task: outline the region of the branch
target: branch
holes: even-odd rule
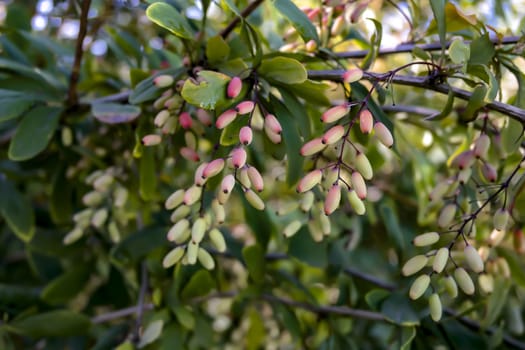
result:
[[[68,99],[67,103],[69,106],[73,106],[77,104],[78,100],[77,90],[77,86],[80,74],[80,69],[83,53],[83,44],[87,31],[88,14],[91,2],[91,0],[83,0],[81,9],[79,31],[77,39],[75,52],[74,61],[70,78],[68,93]]]
[[[241,11],[241,16],[238,16],[233,19],[220,33],[221,38],[226,38],[242,19],[250,15],[257,7],[261,5],[264,0],[255,0],[255,1],[249,4],[246,8]]]
[[[139,313],[139,305],[130,307],[102,314],[91,318],[91,322],[94,324],[98,324],[108,322],[120,318],[126,317],[135,314]],[[154,307],[153,303],[142,304],[142,311],[148,310],[152,310]]]
[[[392,75],[389,73],[382,73],[364,72],[364,79],[372,81],[387,81],[394,84],[416,87],[422,88],[446,94],[453,90],[454,96],[467,101],[473,96],[469,91],[458,88],[452,87],[446,84],[437,84],[433,83],[426,77],[420,77],[401,75]],[[520,108],[497,101],[493,101],[486,104],[483,108],[499,112],[508,116],[524,124],[525,124],[525,110]],[[318,70],[318,71],[308,71],[308,77],[313,80],[321,80],[342,81],[343,70]]]
[[[395,54],[412,52],[415,47],[417,47],[425,51],[436,51],[441,50],[441,43],[420,44],[422,45],[413,44],[407,43],[409,44],[402,44],[395,46],[397,47],[380,49],[378,53],[379,56],[383,56],[388,55]],[[369,50],[357,50],[347,52],[335,53],[335,56],[342,58],[364,58],[368,54]],[[489,40],[496,45],[500,44],[504,45],[517,43],[521,37],[515,36],[504,37],[504,38],[500,40],[498,38],[494,37]],[[451,42],[446,42],[446,48],[449,48]],[[469,44],[468,40],[466,43]]]

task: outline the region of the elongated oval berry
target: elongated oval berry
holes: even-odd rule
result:
[[[373,122],[374,122],[372,113],[367,109],[363,109],[359,114],[359,121],[360,129],[363,134],[370,134],[373,128]]]
[[[181,156],[187,160],[195,162],[197,162],[201,159],[200,158],[198,154],[194,149],[187,147],[182,147],[180,150],[180,152]]]
[[[428,261],[428,257],[424,255],[416,255],[408,260],[403,266],[401,271],[402,271],[403,276],[409,276],[414,274],[418,272],[425,267]]]
[[[179,122],[183,129],[189,129],[192,127],[193,121],[190,114],[188,112],[184,112],[179,115]]]
[[[174,223],[175,223],[182,219],[186,217],[190,214],[191,210],[190,206],[182,205],[178,207],[178,208],[174,210],[170,217],[170,221]]]
[[[442,315],[442,304],[438,294],[437,293],[433,293],[429,298],[429,304],[430,314],[433,321],[437,322],[441,319]]]
[[[165,124],[167,120],[170,116],[170,112],[167,110],[162,110],[155,116],[154,121],[154,125],[159,128],[160,128]]]
[[[183,189],[179,189],[171,194],[166,200],[165,203],[165,207],[167,210],[171,210],[183,203],[184,195],[185,191]]]
[[[210,126],[214,123],[213,122],[212,118],[209,112],[203,109],[197,109],[196,114],[197,119],[204,125],[206,126]]]
[[[311,171],[304,176],[299,182],[296,189],[298,193],[303,193],[310,190],[311,189],[320,183],[322,179],[322,172],[320,169],[316,169],[312,171]]]
[[[202,217],[198,217],[193,224],[191,229],[191,233],[192,241],[197,242],[195,243],[200,243],[204,237],[206,231],[206,227],[207,225],[205,219]]]
[[[384,124],[380,122],[376,122],[374,125],[374,129],[375,135],[383,145],[389,148],[391,148],[392,147],[394,142],[393,137],[390,131]]]
[[[321,117],[321,121],[325,123],[331,123],[336,121],[344,117],[348,113],[350,108],[349,107],[347,103],[340,105],[331,108],[324,112]]]
[[[333,37],[338,36],[342,32],[345,27],[346,21],[344,17],[342,15],[335,18],[331,28],[330,32]],[[343,80],[345,79],[343,73]]]
[[[79,227],[75,227],[74,229],[67,233],[63,240],[62,240],[64,245],[68,245],[72,244],[80,239],[83,235],[84,231],[83,229]]]
[[[240,102],[235,108],[239,115],[249,114],[250,113],[254,110],[255,106],[255,103],[252,101],[242,101],[244,102]]]
[[[495,229],[498,230],[505,230],[507,226],[509,218],[510,218],[510,214],[506,209],[502,208],[499,209],[495,211],[493,218],[493,224]]]
[[[177,128],[177,120],[175,117],[171,116],[166,120],[166,121],[162,127],[161,132],[164,134],[174,134]]]
[[[446,267],[449,255],[449,249],[445,247],[441,247],[437,252],[434,258],[433,265],[433,270],[438,273],[441,273],[444,269]]]
[[[274,144],[280,144],[282,141],[282,137],[280,133],[276,133],[265,124],[264,126],[264,130],[266,135],[270,141]]]
[[[225,252],[227,247],[226,244],[224,237],[220,230],[216,228],[214,228],[210,230],[208,236],[209,234],[210,241],[214,247],[218,252]]]
[[[235,184],[235,179],[234,175],[230,174],[228,174],[223,178],[221,182],[220,191],[226,194],[230,194],[233,189]]]
[[[452,165],[462,170],[466,168],[468,168],[472,166],[475,160],[474,154],[471,150],[467,150],[462,152],[455,157],[452,162]]]
[[[328,235],[331,233],[331,221],[328,216],[324,215],[321,214],[319,217],[319,222],[323,235],[327,236]]]
[[[414,238],[412,242],[415,246],[420,247],[428,246],[433,244],[439,241],[440,237],[439,233],[435,232],[428,232],[419,235]]]
[[[192,265],[196,263],[197,259],[198,252],[199,248],[199,244],[192,241],[190,241],[187,246],[187,252],[186,257],[187,255],[187,260],[188,264]]]
[[[239,147],[234,149],[231,153],[231,158],[233,166],[237,169],[243,167],[246,163],[247,158],[247,154],[243,147]]]
[[[89,207],[95,207],[102,203],[104,199],[104,195],[101,193],[97,191],[93,191],[86,193],[82,198],[82,200],[83,204]]]
[[[315,196],[313,192],[311,191],[307,191],[309,192],[304,193],[300,201],[300,207],[303,212],[308,212],[312,208],[315,198]]]
[[[197,168],[194,175],[194,184],[198,186],[203,186],[206,182],[207,178],[203,178],[203,172],[205,168],[206,168],[208,164],[207,162],[202,162]]]
[[[214,269],[215,265],[214,259],[208,251],[200,247],[199,247],[197,255],[198,260],[202,266],[208,270],[210,270]]]
[[[359,151],[355,158],[355,166],[357,171],[367,180],[371,180],[373,176],[373,172],[372,167],[368,159],[364,153],[360,152]]]
[[[466,261],[468,265],[472,270],[473,271],[477,273],[481,273],[484,269],[484,264],[481,258],[481,257],[475,248],[471,245],[467,245],[464,249],[464,253]]]
[[[479,275],[478,280],[478,284],[480,288],[483,292],[487,294],[491,294],[494,290],[494,279],[492,275],[484,273]]]
[[[344,83],[352,83],[361,80],[363,76],[363,72],[361,69],[357,68],[353,68],[348,70],[343,73],[342,78]]]
[[[218,129],[223,129],[233,122],[235,119],[237,115],[237,111],[233,109],[229,109],[229,110],[224,111],[217,119],[215,124]]]
[[[174,83],[174,79],[172,76],[168,75],[159,75],[153,79],[153,82],[157,87],[162,88],[170,86]]]
[[[345,128],[341,125],[337,125],[333,127],[326,131],[322,138],[322,143],[328,145],[333,144],[337,142],[342,139],[345,133]]]
[[[169,231],[168,230],[167,239],[170,241],[177,241],[181,238],[180,237],[185,235],[184,232],[185,231],[189,230],[190,224],[188,220],[186,219],[182,219],[173,225]]]
[[[442,209],[438,218],[437,222],[439,227],[447,227],[450,225],[454,218],[456,213],[456,205],[453,203],[449,203]]]
[[[492,183],[496,182],[497,178],[497,170],[492,165],[487,162],[484,162],[481,168],[481,171],[483,176],[487,182],[491,182]]]
[[[272,131],[273,133],[280,134],[282,133],[282,127],[280,123],[276,117],[272,114],[267,114],[264,119],[264,126]]]
[[[212,161],[203,169],[202,176],[204,179],[213,177],[220,173],[224,168],[225,163],[224,159],[220,158],[219,158]]]
[[[247,174],[251,184],[256,191],[258,192],[262,192],[264,188],[264,181],[262,176],[258,170],[255,167],[251,166],[247,168]]]
[[[484,133],[479,136],[479,137],[474,143],[474,149],[473,147],[474,156],[477,158],[486,159],[487,157],[488,151],[490,147],[490,139],[488,135]]]
[[[253,133],[252,128],[248,126],[245,126],[241,128],[239,132],[239,140],[244,146],[251,144],[251,143],[253,139]]]
[[[347,197],[352,208],[358,216],[359,215],[364,215],[366,211],[366,208],[363,201],[359,198],[357,193],[356,191],[352,189],[347,192]]]
[[[244,193],[246,199],[255,209],[260,210],[264,210],[265,206],[265,204],[263,200],[252,190],[251,189],[247,189]]]
[[[303,225],[301,221],[299,220],[295,220],[291,222],[284,228],[283,233],[283,235],[288,238],[289,238],[296,234],[302,226]]]
[[[363,200],[366,198],[367,194],[367,189],[365,181],[363,177],[359,172],[355,171],[353,171],[351,176],[351,180],[352,186],[360,199]]]
[[[443,280],[444,287],[446,291],[450,296],[452,298],[456,298],[458,294],[458,288],[457,284],[452,276],[448,275]]]
[[[329,190],[326,196],[324,204],[324,211],[325,215],[331,215],[339,206],[341,198],[341,188],[339,184],[334,184]]]
[[[108,191],[110,187],[114,182],[115,178],[112,175],[108,174],[104,174],[99,177],[93,182],[93,186],[96,190],[100,192],[104,192]]]
[[[326,146],[327,145],[322,142],[322,137],[318,137],[311,140],[306,143],[302,146],[300,150],[300,154],[303,156],[309,156],[319,152],[323,150]]]
[[[250,188],[251,186],[251,181],[249,176],[248,175],[247,167],[243,167],[238,173],[238,180],[241,184],[243,186],[246,188]]]
[[[429,197],[430,201],[436,202],[441,200],[444,195],[448,192],[451,186],[451,181],[449,181],[449,179],[446,180],[438,182],[431,192],[430,191]]]
[[[162,140],[162,138],[160,135],[154,134],[148,134],[150,135],[145,135],[142,139],[142,144],[145,146],[154,146],[160,144]]]
[[[185,253],[185,251],[183,247],[179,246],[170,251],[164,258],[162,263],[164,268],[168,268],[176,264],[181,260]]]
[[[470,295],[474,294],[475,290],[475,287],[473,282],[471,278],[465,269],[461,267],[458,267],[454,272],[454,276],[457,283],[460,288],[465,294]]]
[[[472,168],[465,168],[459,172],[457,176],[457,180],[460,184],[464,184],[467,183],[471,176],[472,172]]]
[[[238,77],[236,76],[232,78],[228,84],[227,89],[227,96],[230,98],[236,98],[240,93],[242,89],[242,80]]]
[[[409,292],[409,297],[413,300],[415,300],[419,298],[424,294],[428,287],[430,282],[430,278],[428,275],[424,274],[417,277],[412,284],[410,289]]]
[[[189,188],[185,192],[183,201],[185,205],[189,206],[195,203],[201,198],[202,192],[202,187],[201,187],[194,185]]]
[[[216,224],[221,224],[225,222],[226,214],[225,209],[223,205],[221,205],[217,198],[212,201],[212,209]]]

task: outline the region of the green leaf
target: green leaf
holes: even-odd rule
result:
[[[202,269],[193,274],[191,278],[185,286],[182,292],[181,296],[183,300],[187,300],[192,298],[196,298],[207,294],[215,287],[215,283],[209,271]]]
[[[445,50],[446,42],[446,33],[447,29],[446,26],[447,24],[445,14],[445,0],[430,0],[431,9],[434,15],[435,22],[437,26],[440,41],[443,51]]]
[[[20,123],[10,144],[8,154],[10,159],[17,161],[27,160],[34,157],[46,148],[58,124],[63,108],[42,106],[39,106],[34,108],[25,115]]]
[[[13,332],[29,336],[34,338],[49,337],[62,337],[86,334],[89,330],[91,326],[91,321],[87,316],[67,310],[54,310],[56,311],[45,312],[16,320],[8,324],[8,329]]]
[[[164,323],[163,320],[156,320],[147,325],[143,333],[137,346],[139,349],[144,347],[152,343],[156,340],[161,336]]]
[[[468,62],[469,65],[473,65],[477,64],[484,65],[488,65],[492,60],[495,54],[495,50],[494,45],[491,41],[488,34],[485,34],[473,40],[470,44],[470,59]]]
[[[39,300],[40,292],[40,288],[31,287],[23,285],[18,285],[6,284],[0,283],[0,299],[4,305],[35,305]]]
[[[414,326],[420,324],[420,319],[418,315],[414,309],[413,304],[409,299],[407,295],[401,293],[395,292],[385,299],[381,305],[381,311],[385,316],[389,320],[394,323],[403,326]]]
[[[162,90],[156,87],[153,82],[156,77],[160,75],[170,75],[174,77],[174,79],[178,79],[179,77],[185,70],[182,66],[181,68],[173,68],[157,71],[157,73],[143,80],[136,85],[131,94],[129,98],[129,103],[134,104],[138,104],[149,101],[153,100],[160,96]]]
[[[166,245],[166,234],[169,228],[165,227],[147,227],[127,236],[113,248],[111,254],[113,258],[122,263],[129,264],[135,263],[150,252]]]
[[[362,83],[356,82],[351,84],[352,90],[352,98],[356,100],[362,101],[366,98],[368,98],[367,106],[374,116],[377,119],[381,122],[394,134],[393,128],[393,124],[392,122],[385,113],[382,108],[378,105],[374,99],[368,97],[369,91]]]
[[[405,249],[405,236],[402,231],[399,223],[398,216],[396,212],[395,204],[389,201],[388,202],[384,201],[379,206],[379,212],[382,219],[385,227],[389,235],[399,250],[402,251]]]
[[[41,296],[42,300],[52,305],[56,305],[64,303],[76,296],[83,288],[88,281],[90,271],[88,266],[84,264],[69,269],[64,273],[50,282],[42,291]]]
[[[380,310],[380,307],[382,303],[386,298],[390,296],[390,292],[386,290],[382,289],[376,289],[373,289],[365,295],[365,300],[366,302],[372,310],[376,311]]]
[[[244,210],[244,217],[245,221],[250,227],[253,231],[255,235],[257,243],[262,247],[266,248],[272,233],[274,230],[272,222],[268,214],[267,209],[260,211],[252,207],[247,201],[244,196],[241,196]]]
[[[250,325],[246,333],[246,340],[247,338],[246,347],[247,350],[256,350],[261,348],[265,341],[266,335],[265,323],[260,313],[256,308],[251,307],[247,316]]]
[[[290,309],[284,305],[273,303],[272,307],[277,319],[287,331],[288,331],[297,339],[301,338],[302,334],[301,325],[294,311]]]
[[[189,330],[193,330],[195,326],[195,319],[194,315],[192,311],[188,309],[188,307],[180,305],[178,305],[173,308],[173,310],[177,319],[179,323]]]
[[[231,146],[235,145],[239,143],[239,132],[242,127],[248,125],[248,120],[246,116],[240,116],[238,115],[232,123],[222,130],[219,143],[223,146]]]
[[[487,86],[483,84],[476,86],[472,92],[472,94],[464,110],[460,115],[462,121],[467,122],[471,121],[475,119],[480,108],[481,108],[486,104],[485,99],[487,92]]]
[[[486,328],[494,324],[501,314],[508,300],[508,294],[512,285],[512,281],[504,276],[494,276],[494,290],[490,295],[488,299],[486,312],[481,322],[482,327]]]
[[[35,99],[27,94],[22,92],[0,89],[0,104],[2,108],[0,112],[0,122],[2,122],[19,117],[21,115],[25,112],[35,103]]]
[[[515,252],[509,249],[501,247],[497,248],[498,255],[502,256],[507,262],[511,271],[512,279],[516,284],[522,287],[525,287],[525,264],[523,264],[522,259],[517,256]]]
[[[288,254],[311,266],[322,268],[326,267],[328,263],[327,246],[326,241],[322,242],[314,242],[307,226],[305,224],[289,241]]]
[[[452,89],[450,89],[447,98],[447,100],[443,109],[439,112],[425,117],[425,120],[430,120],[434,121],[441,120],[445,118],[452,112],[455,96],[455,95]]]
[[[282,138],[285,144],[287,159],[287,183],[290,187],[295,184],[303,174],[303,163],[304,159],[298,151],[302,147],[302,142],[299,133],[298,127],[294,118],[286,107],[276,98],[272,94],[270,101],[276,116],[282,126]]]
[[[114,103],[96,103],[91,106],[93,115],[98,121],[108,124],[115,124],[128,123],[134,120],[141,114],[141,110],[139,107],[131,105],[126,105]]]
[[[29,242],[33,237],[35,230],[35,219],[33,209],[30,201],[18,191],[12,183],[4,179],[0,175],[0,213],[12,231],[24,242]]]
[[[307,72],[304,66],[298,61],[294,59],[280,56],[263,60],[258,70],[259,74],[270,82],[286,84],[286,85],[293,84],[300,84],[306,81],[307,77]]]
[[[401,331],[400,348],[400,350],[410,350],[411,348],[411,344],[414,339],[416,335],[416,327],[412,326],[407,326],[409,327],[403,327]]]
[[[371,66],[377,57],[381,45],[382,37],[382,23],[372,18],[368,18],[368,20],[372,21],[375,27],[375,31],[372,35],[369,49],[367,54],[364,58],[361,63],[361,69],[368,70]]]
[[[524,132],[523,125],[518,121],[514,119],[508,118],[506,124],[501,133],[503,146],[504,149],[507,154],[512,154],[517,151],[520,146],[520,142]]]
[[[212,71],[201,71],[199,74],[200,82],[190,79],[186,80],[181,92],[182,97],[189,103],[204,109],[212,110],[233,102],[226,97],[226,89],[228,84],[231,79],[224,74]]]
[[[53,221],[58,224],[63,224],[71,222],[73,214],[73,185],[66,177],[67,164],[63,163],[58,166],[51,183],[51,195],[49,201],[49,211]]]
[[[235,14],[242,19],[243,19],[242,14],[240,10],[235,4],[233,1],[234,0],[222,0],[220,1],[225,3],[227,8]]]
[[[250,276],[254,282],[259,283],[264,281],[266,267],[265,252],[263,248],[260,245],[256,244],[251,246],[247,246],[243,248],[242,253],[245,262]]]
[[[151,21],[164,28],[180,38],[187,39],[193,39],[193,32],[185,17],[180,14],[174,7],[166,3],[161,2],[157,2],[150,5],[146,10],[146,14]]]
[[[327,95],[329,89],[329,85],[323,82],[319,82],[311,80],[306,80],[299,84],[291,84],[286,87],[297,96],[302,98],[308,103],[316,104],[320,106],[330,106],[331,102]]]
[[[219,34],[208,39],[206,47],[206,57],[210,63],[214,64],[225,61],[228,59],[230,52],[230,48],[227,42]]]
[[[458,64],[464,63],[468,61],[471,55],[470,47],[466,45],[462,39],[457,38],[452,41],[448,52],[451,59],[453,63]]]
[[[302,11],[290,0],[274,0],[273,5],[292,25],[302,37],[305,43],[311,40],[313,40],[319,43],[319,38],[316,31],[315,27],[303,11]]]
[[[156,193],[157,185],[157,177],[155,161],[154,153],[154,149],[151,147],[145,147],[142,155],[139,161],[139,192],[142,199],[147,201],[154,199]]]

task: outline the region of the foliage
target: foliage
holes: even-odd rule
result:
[[[511,1],[486,2],[495,8],[485,16],[476,14],[467,1],[297,1],[99,1],[12,1],[0,5],[3,12],[0,65],[0,237],[2,241],[0,348],[92,349],[307,348],[325,349],[428,348],[429,342],[443,348],[525,348],[523,313],[525,273],[523,124],[525,120],[524,40],[511,34],[523,32],[523,22],[516,26],[519,5]]]

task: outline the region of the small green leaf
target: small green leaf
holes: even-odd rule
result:
[[[181,325],[190,330],[193,330],[195,326],[195,318],[192,312],[188,308],[188,307],[180,305],[178,305],[173,308],[173,310],[177,319]]]
[[[469,65],[473,65],[477,64],[484,65],[488,65],[492,60],[495,54],[495,50],[494,45],[490,39],[488,33],[473,40],[470,44],[470,59],[468,62]]]
[[[202,269],[194,273],[191,278],[187,283],[182,291],[181,296],[183,300],[187,300],[192,298],[196,298],[207,294],[215,287],[215,283],[210,272],[207,270]]]
[[[307,80],[302,83],[298,84],[291,84],[286,87],[297,96],[302,98],[308,103],[316,104],[320,106],[330,106],[331,102],[327,95],[330,86],[323,82],[319,82],[311,80]]]
[[[126,105],[114,103],[98,103],[92,105],[92,112],[94,117],[101,122],[108,124],[117,124],[126,123],[130,122],[134,120],[141,114],[141,110],[139,107],[131,105]]]
[[[475,119],[480,108],[481,108],[486,104],[485,99],[487,92],[487,86],[483,84],[477,85],[474,89],[465,109],[460,116],[462,121],[467,122],[471,121]]]
[[[164,323],[163,320],[158,320],[151,322],[145,329],[143,333],[137,346],[139,349],[144,347],[152,343],[156,340],[161,336]]]
[[[302,37],[305,43],[311,40],[313,40],[319,43],[319,38],[316,31],[315,27],[303,11],[302,11],[290,0],[274,0],[273,5],[292,25]]]
[[[27,93],[2,89],[0,89],[0,104],[2,108],[0,112],[0,122],[1,122],[16,118],[20,116],[25,112],[35,103],[35,99],[27,95]]]
[[[16,320],[8,324],[8,329],[13,332],[29,336],[34,338],[49,337],[62,337],[86,334],[90,330],[91,322],[87,316],[67,310],[56,310],[54,311],[46,312]]]
[[[410,350],[411,348],[411,344],[414,339],[416,335],[416,327],[412,326],[407,326],[409,327],[403,327],[401,331],[400,348],[400,350]]]
[[[221,2],[224,2],[230,11],[231,11],[235,14],[242,19],[243,19],[240,9],[236,6],[233,0],[221,0]]]
[[[394,323],[398,325],[405,326],[414,326],[420,324],[420,319],[418,315],[414,309],[413,304],[409,299],[407,295],[401,293],[395,292],[397,293],[392,293],[389,297],[385,299],[381,305],[381,311],[385,316],[385,318]]]
[[[264,281],[266,265],[264,249],[260,245],[256,244],[251,246],[247,246],[243,248],[242,253],[245,262],[250,276],[256,283],[260,283]]]
[[[259,74],[270,82],[274,82],[286,84],[300,84],[306,81],[307,77],[307,72],[304,66],[298,61],[294,59],[280,56],[263,60],[258,72]]]
[[[29,200],[19,192],[12,183],[3,179],[0,175],[0,213],[12,231],[24,242],[29,242],[33,237],[35,230],[35,219],[33,209]]]
[[[240,116],[238,115],[234,121],[221,131],[220,141],[219,141],[222,146],[231,146],[235,145],[239,143],[239,131],[243,126],[247,125],[248,121],[246,116]]]
[[[154,149],[151,147],[145,147],[142,155],[139,161],[139,191],[140,195],[143,200],[152,200],[155,196],[156,191],[157,187],[157,177],[155,161],[154,153]]]
[[[452,89],[450,89],[447,98],[445,105],[441,111],[435,114],[430,115],[426,117],[425,116],[425,120],[430,120],[434,121],[441,120],[447,117],[452,111],[455,98],[455,95]]]
[[[324,268],[328,265],[328,257],[327,252],[328,248],[326,242],[315,242],[312,237],[307,226],[305,224],[294,236],[289,239],[288,254],[294,257],[302,262],[315,267]]]
[[[191,79],[187,79],[182,89],[181,94],[184,99],[189,103],[198,107],[209,110],[218,108],[227,104],[232,101],[227,100],[226,93],[226,88],[231,78],[219,72],[209,71],[201,71],[198,76],[203,80],[198,82]]]
[[[523,135],[524,130],[522,123],[514,119],[508,118],[506,124],[501,133],[503,148],[507,154],[512,154],[517,151],[520,146],[520,141]]]
[[[382,289],[373,289],[365,295],[365,300],[366,302],[372,310],[376,311],[380,310],[381,303],[388,297],[390,296],[390,292],[386,290]]]
[[[166,234],[169,228],[165,227],[147,227],[127,236],[113,248],[111,254],[113,258],[122,263],[129,264],[135,263],[150,252],[160,247],[166,246]]]
[[[230,48],[227,42],[219,34],[210,38],[207,43],[206,48],[206,56],[210,63],[214,64],[225,61],[228,59],[230,52]]]
[[[171,68],[163,70],[157,71],[156,74],[149,77],[141,81],[136,85],[131,94],[129,98],[129,103],[134,104],[138,104],[149,101],[153,100],[161,95],[162,90],[156,87],[153,82],[155,78],[160,75],[170,75],[174,77],[174,79],[178,79],[179,77],[185,70],[182,66],[181,68]],[[133,73],[132,78],[136,75],[141,73]]]
[[[508,301],[508,294],[510,290],[512,282],[511,280],[505,277],[501,276],[494,276],[494,290],[490,295],[488,299],[486,312],[481,322],[482,327],[486,328],[494,324],[494,323],[499,317]]]
[[[258,244],[266,249],[267,246],[272,233],[274,229],[272,222],[266,208],[264,211],[260,211],[252,207],[247,201],[244,196],[241,196],[244,210],[244,217],[245,221],[250,227],[253,231],[255,235]]]
[[[193,39],[193,33],[191,28],[185,17],[180,14],[174,7],[166,3],[161,2],[157,2],[150,5],[146,10],[146,14],[151,21],[164,28],[181,38],[186,39]]]
[[[37,106],[26,114],[19,125],[11,142],[8,153],[10,159],[17,161],[29,160],[44,150],[47,146],[58,124],[63,108],[42,106]]]
[[[56,305],[64,303],[68,301],[77,295],[81,291],[88,280],[89,274],[89,267],[83,264],[81,266],[77,266],[69,269],[64,273],[50,282],[42,291],[41,296],[42,300],[52,305]]]
[[[431,9],[434,15],[435,22],[437,26],[440,41],[443,51],[445,50],[446,42],[446,33],[447,29],[446,27],[445,4],[445,0],[430,0]]]
[[[465,44],[463,40],[459,39],[454,39],[451,44],[449,48],[449,56],[453,63],[458,64],[464,63],[468,61],[471,55],[471,52],[470,47]]]
[[[67,165],[64,163],[58,166],[51,183],[51,193],[49,207],[50,214],[53,221],[58,224],[63,224],[71,222],[73,214],[73,186],[71,182],[67,180],[66,173]]]

